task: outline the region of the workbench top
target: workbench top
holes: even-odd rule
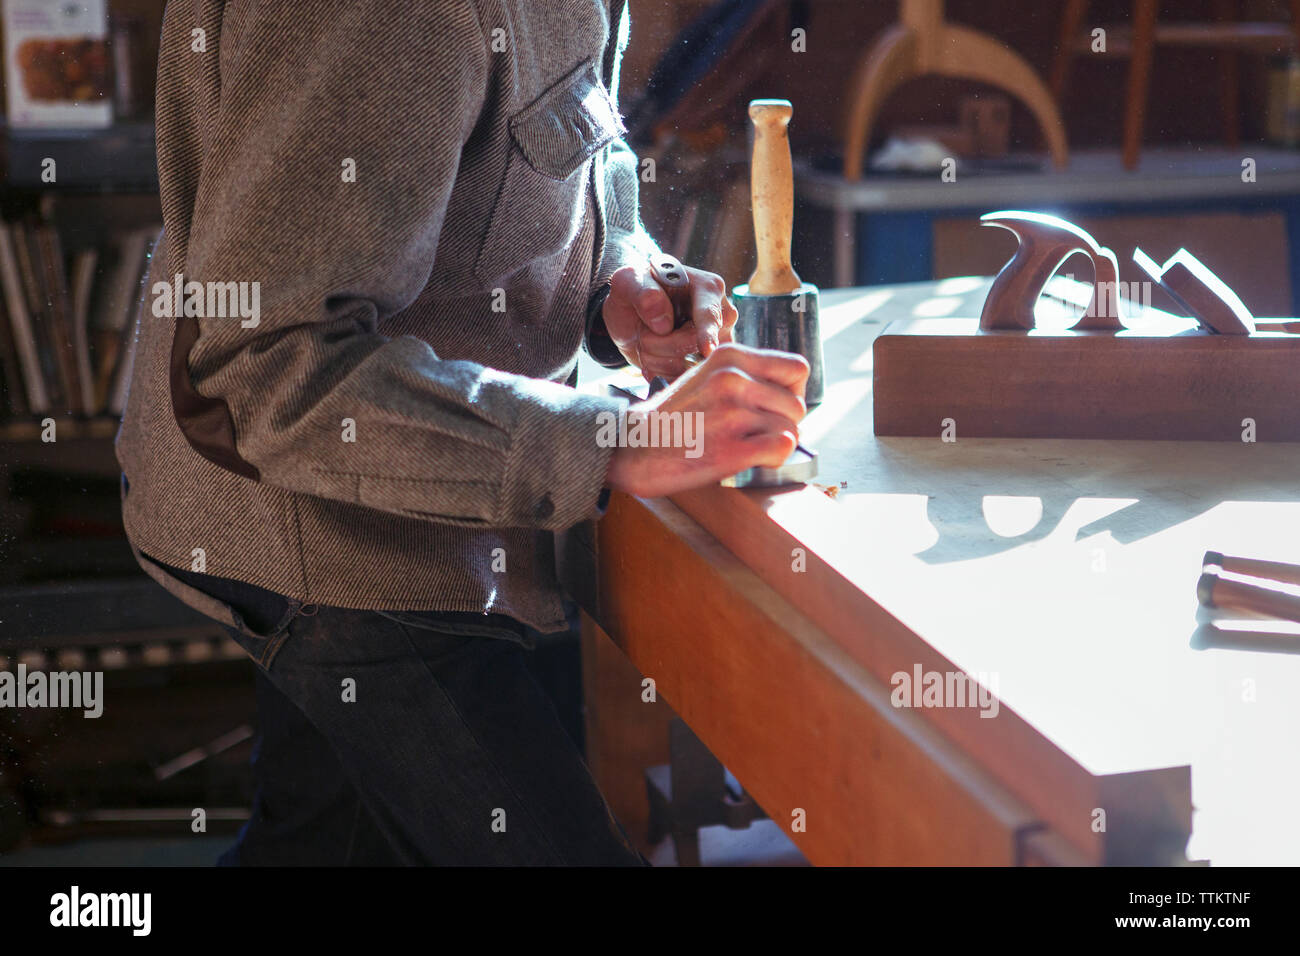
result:
[[[821,310],[828,388],[825,402],[809,414],[800,433],[803,443],[819,451],[820,483],[838,489],[830,508],[804,494],[749,492],[769,518],[951,662],[992,689],[1001,703],[1091,774],[1101,776],[1190,765],[1195,815],[1188,857],[1223,864],[1300,862],[1300,647],[1300,634],[1261,622],[1244,622],[1246,632],[1217,630],[1197,605],[1196,586],[1205,550],[1300,563],[1300,444],[963,439],[957,413],[955,442],[934,438],[875,438],[872,429],[872,341],[889,321],[907,317],[977,316],[990,280],[977,278],[822,293]]]

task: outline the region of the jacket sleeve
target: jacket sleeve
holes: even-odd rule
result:
[[[605,221],[605,239],[599,266],[594,277],[588,308],[585,343],[589,355],[602,366],[617,368],[628,364],[608,335],[601,313],[612,274],[624,265],[643,260],[661,251],[641,222],[639,208],[639,159],[624,139],[619,138],[607,146],[598,167],[602,172],[602,203]],[[630,16],[628,4],[623,3],[618,24],[611,34],[605,79],[617,103],[621,59],[630,37]]]
[[[611,450],[599,431],[626,403],[579,393],[558,384],[505,374],[468,361],[445,361],[416,337],[380,335],[377,324],[411,304],[428,281],[461,150],[485,105],[488,49],[474,7],[463,1],[410,5],[399,18],[376,1],[341,5],[331,18],[303,17],[293,4],[254,4],[238,23],[240,56],[266,55],[258,63],[220,63],[226,77],[210,128],[184,261],[185,282],[258,282],[261,309],[256,325],[229,318],[200,318],[181,360],[202,418],[227,414],[231,456],[243,475],[278,487],[441,522],[562,529],[596,514]],[[343,173],[354,162],[354,182]]]
[[[660,251],[658,245],[645,229],[639,216],[639,165],[637,156],[623,139],[619,139],[608,146],[602,162],[604,178],[605,242],[594,288],[598,289],[609,281],[611,274],[624,265],[642,260]]]

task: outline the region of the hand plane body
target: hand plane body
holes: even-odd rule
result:
[[[1017,252],[994,280],[979,318],[913,319],[891,323],[874,342],[874,423],[876,435],[937,437],[948,427],[959,437],[1204,440],[1300,441],[1300,336],[1284,331],[1263,331],[1230,287],[1184,249],[1159,266],[1139,248],[1133,258],[1147,280],[1162,286],[1189,316],[1131,321],[1119,292],[1117,257],[1077,226],[1055,217],[1025,212],[997,212],[983,217],[984,224],[1009,229],[1019,240]],[[1091,260],[1095,276],[1092,294],[1083,316],[1067,330],[1039,329],[1034,314],[1040,294],[1064,261],[1077,254]]]

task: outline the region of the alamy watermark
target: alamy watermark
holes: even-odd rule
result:
[[[79,886],[73,885],[67,893],[56,893],[51,896],[50,925],[57,928],[130,928],[134,936],[148,936],[151,931],[152,894],[148,892],[83,892]]]
[[[998,685],[997,674],[979,673],[973,676],[961,671],[924,671],[920,663],[916,663],[911,673],[899,670],[891,676],[891,683],[894,687],[890,699],[894,707],[939,708],[979,708],[981,718],[992,718],[998,715],[999,703],[996,693]]]
[[[685,457],[694,459],[702,456],[704,443],[703,412],[634,411],[626,413],[600,412],[597,416],[597,443],[599,447],[657,448],[662,447],[683,448]]]
[[[1118,314],[1121,302],[1145,311],[1151,308],[1153,282],[1147,281],[1101,281],[1094,284],[1096,293],[1084,307],[1074,303],[1068,303],[1068,307],[1075,313],[1075,318],[1092,317],[1099,315],[1112,316]],[[1072,274],[1066,274],[1064,278],[1074,281],[1080,281]]]
[[[241,328],[254,328],[260,324],[260,282],[184,281],[182,274],[176,274],[172,282],[158,281],[152,288],[153,297],[152,314],[160,318],[194,317],[199,318],[241,318]]]
[[[90,719],[99,718],[103,712],[103,671],[58,671],[49,673],[38,670],[28,670],[25,664],[19,663],[14,671],[0,670],[0,708],[64,708],[83,709],[83,716]]]

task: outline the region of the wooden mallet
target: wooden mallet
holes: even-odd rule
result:
[[[751,193],[758,265],[748,282],[733,289],[732,298],[738,312],[736,340],[742,344],[799,353],[808,360],[811,370],[805,392],[805,401],[810,407],[821,403],[824,393],[824,366],[817,305],[818,287],[802,282],[792,267],[793,189],[792,161],[787,129],[792,116],[792,105],[788,100],[760,99],[750,102],[748,113],[755,129],[751,173]]]

